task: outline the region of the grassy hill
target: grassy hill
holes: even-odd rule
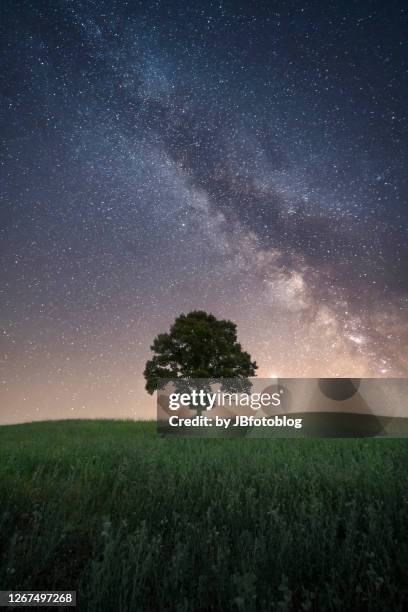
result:
[[[0,427],[0,589],[78,590],[79,611],[194,610],[402,610],[408,603],[408,439],[173,439],[157,437],[154,423],[102,421],[62,421]]]

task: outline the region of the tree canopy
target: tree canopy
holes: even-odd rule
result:
[[[174,379],[179,378],[194,379],[205,378],[214,380],[227,378],[246,379],[250,376],[254,376],[257,365],[237,341],[236,324],[229,320],[218,320],[215,316],[204,311],[193,311],[187,314],[182,314],[176,318],[168,333],[159,334],[154,340],[151,349],[155,355],[146,363],[144,374],[146,381],[146,390],[151,394],[157,389],[160,379]]]

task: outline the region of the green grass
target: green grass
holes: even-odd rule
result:
[[[389,439],[181,439],[156,437],[154,424],[107,421],[66,421],[0,427],[0,589],[77,590],[80,611],[197,610],[401,610],[408,605],[408,440]]]

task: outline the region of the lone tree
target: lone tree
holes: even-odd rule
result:
[[[154,340],[151,349],[154,353],[152,359],[147,362],[144,372],[146,383],[145,389],[151,394],[158,388],[160,379],[180,379],[180,383],[184,389],[195,387],[194,379],[205,378],[215,382],[220,379],[233,379],[236,383],[240,381],[243,385],[248,384],[248,377],[254,376],[257,365],[247,352],[243,351],[237,340],[236,326],[232,321],[216,319],[213,315],[203,311],[192,311],[186,315],[182,314],[176,318],[168,333],[159,334]]]

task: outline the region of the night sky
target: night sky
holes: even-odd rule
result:
[[[145,393],[142,373],[154,335],[167,330],[177,314],[202,308],[237,322],[239,339],[259,365],[258,376],[336,376],[403,377],[408,375],[407,291],[408,285],[408,4],[396,1],[246,2],[138,2],[119,0],[1,0],[1,311],[2,319],[0,423],[53,418],[115,417],[144,418],[154,416],[154,400]]]

